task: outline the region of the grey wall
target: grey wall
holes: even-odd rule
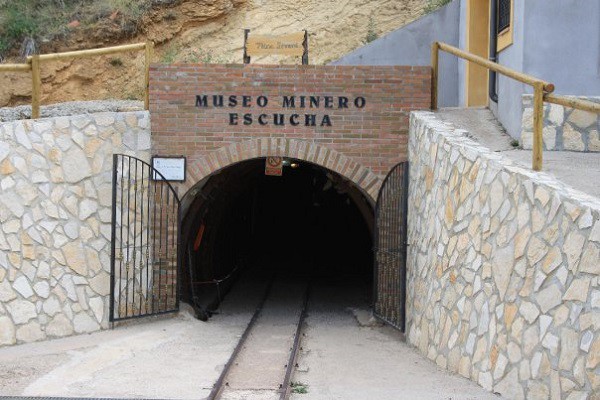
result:
[[[558,94],[585,95],[600,95],[600,0],[515,0],[514,31],[514,43],[499,53],[499,62],[504,65],[554,83]],[[516,138],[520,137],[522,113],[521,94],[533,92],[530,87],[501,76],[498,89],[499,99],[497,107],[491,107],[510,135]]]
[[[441,41],[455,46],[459,45],[460,7],[460,0],[454,0],[449,4],[385,36],[362,47],[332,63],[332,65],[399,65],[428,66],[432,63],[430,51],[432,42]],[[441,52],[440,57],[440,72],[439,105],[443,107],[459,106],[458,97],[459,92],[458,83],[458,63],[457,58]]]

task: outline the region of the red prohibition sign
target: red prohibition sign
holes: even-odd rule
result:
[[[282,160],[281,157],[268,157],[268,161],[267,161],[270,167],[277,167],[281,164]]]

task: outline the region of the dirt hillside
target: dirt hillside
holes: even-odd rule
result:
[[[258,34],[285,34],[305,29],[309,30],[310,64],[325,64],[363,45],[373,33],[381,36],[418,18],[423,12],[427,0],[183,0],[168,6],[156,6],[141,18],[138,33],[128,37],[121,30],[118,19],[113,15],[100,21],[94,28],[72,27],[68,37],[42,46],[41,52],[74,50],[151,40],[157,44],[153,62],[172,63],[242,63],[243,43],[243,29],[248,28]],[[42,73],[43,87],[42,105],[73,100],[111,99],[140,99],[142,95],[142,75],[143,57],[142,52],[97,58],[44,64]],[[30,101],[31,79],[27,73],[1,73],[0,106],[26,104]],[[267,57],[254,59],[252,63],[297,63],[298,60]]]

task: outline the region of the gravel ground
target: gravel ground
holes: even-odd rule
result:
[[[103,112],[114,112],[137,111],[143,110],[143,102],[139,101],[100,100],[102,101],[79,101],[60,103],[46,106],[42,106],[40,111],[42,118],[62,116],[67,116]],[[0,122],[27,119],[31,118],[31,106],[25,105],[26,106],[8,107],[0,108]]]

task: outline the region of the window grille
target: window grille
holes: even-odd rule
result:
[[[511,0],[498,0],[498,25],[497,29],[498,33],[502,32],[510,26],[511,22]]]

